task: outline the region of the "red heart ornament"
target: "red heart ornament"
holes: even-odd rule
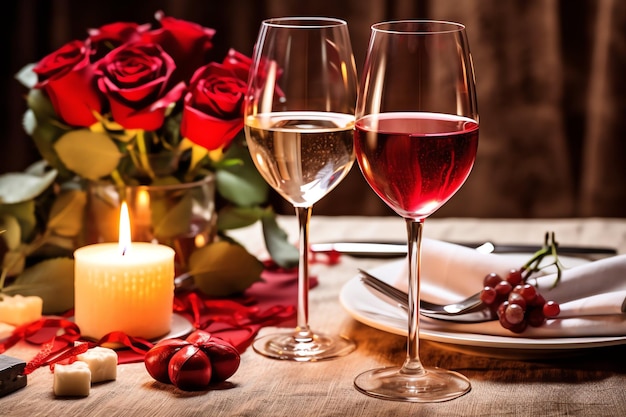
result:
[[[197,390],[207,388],[210,383],[216,383],[224,381],[233,375],[237,370],[240,364],[240,356],[237,350],[231,344],[204,331],[198,330],[189,335],[185,340],[177,338],[162,340],[149,350],[145,357],[145,365],[149,374],[159,382],[170,383],[183,390]]]

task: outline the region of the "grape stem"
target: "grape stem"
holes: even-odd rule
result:
[[[562,274],[563,266],[558,257],[558,242],[556,241],[554,232],[545,232],[544,243],[541,249],[534,253],[530,259],[522,266],[523,274],[523,281],[526,282],[533,274],[538,272],[543,269],[554,265],[557,269],[556,278],[552,286],[552,288],[556,287],[560,282]],[[540,266],[545,257],[551,255],[553,258],[553,262]]]

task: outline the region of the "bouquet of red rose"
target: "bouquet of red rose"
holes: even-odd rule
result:
[[[152,29],[150,24],[119,22],[88,30],[85,40],[73,40],[34,64],[25,66],[16,76],[29,90],[23,128],[33,139],[44,161],[22,173],[0,176],[0,228],[7,230],[0,238],[6,242],[0,279],[0,291],[6,276],[15,276],[26,271],[33,258],[39,259],[71,253],[83,226],[83,215],[86,199],[85,192],[75,184],[106,181],[118,185],[155,185],[192,182],[211,173],[215,174],[219,198],[218,228],[220,232],[262,221],[268,250],[277,263],[287,267],[297,262],[296,250],[286,243],[286,235],[276,224],[273,210],[266,206],[268,187],[253,165],[241,133],[243,126],[243,105],[251,59],[232,49],[221,62],[210,60],[214,30],[156,12],[159,28]],[[245,274],[247,283],[258,279],[262,266],[253,262],[241,262],[241,248],[223,252],[220,262],[238,270],[224,279],[236,279]],[[55,275],[55,262],[46,264],[46,276]],[[241,265],[254,265],[249,271],[241,271]],[[59,270],[59,274],[68,272],[66,263]],[[31,277],[30,283],[40,281]]]
[[[51,166],[63,174],[70,172],[91,180],[110,179],[127,183],[151,183],[163,176],[172,174],[182,181],[188,181],[196,169],[211,161],[208,152],[227,148],[243,127],[242,105],[251,59],[232,49],[221,63],[208,60],[214,30],[196,24],[166,16],[159,12],[155,15],[162,27],[152,30],[149,25],[120,22],[89,30],[87,39],[71,41],[37,63],[27,66],[18,77],[31,89],[28,99],[29,110],[26,114],[24,125]],[[170,172],[163,171],[162,167],[170,167]],[[90,154],[98,155],[91,160]]]

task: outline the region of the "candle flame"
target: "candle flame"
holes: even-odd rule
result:
[[[129,216],[128,207],[126,202],[122,202],[120,213],[119,230],[119,250],[122,255],[126,254],[130,249],[131,245],[131,241],[130,222]]]

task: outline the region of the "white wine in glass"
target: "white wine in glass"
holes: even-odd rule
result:
[[[424,220],[453,196],[467,179],[476,158],[479,126],[473,67],[464,25],[450,22],[408,20],[373,24],[357,104],[355,130],[355,150],[360,168],[367,182],[380,198],[406,221],[408,242],[408,279],[409,297],[407,355],[402,366],[386,367],[367,371],[357,376],[354,383],[358,390],[373,397],[410,402],[433,402],[450,400],[469,392],[471,385],[467,378],[456,372],[423,365],[419,357],[419,317],[421,242]]]
[[[299,247],[300,251],[298,285],[297,327],[290,332],[266,335],[253,342],[254,351],[271,358],[298,361],[317,361],[340,357],[354,351],[355,343],[341,336],[319,333],[309,327],[308,291],[309,287],[308,255],[309,225],[313,205],[333,189],[347,174],[355,161],[353,135],[356,94],[356,71],[346,21],[330,18],[304,17],[270,19],[263,22],[256,43],[245,106],[245,130],[248,147],[255,165],[268,184],[294,206],[299,223]]]

